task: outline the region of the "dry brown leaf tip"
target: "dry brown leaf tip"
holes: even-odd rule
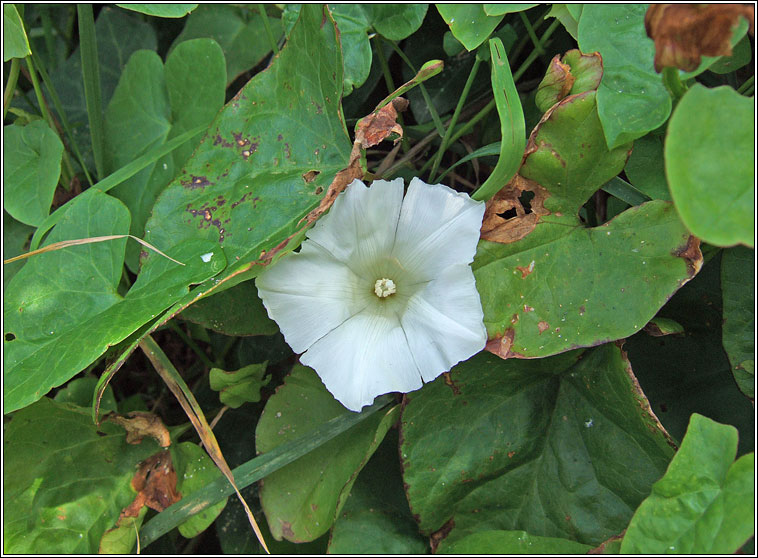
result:
[[[126,430],[126,441],[130,444],[139,444],[145,436],[149,436],[154,438],[161,447],[168,447],[171,443],[170,435],[166,427],[163,423],[160,417],[151,413],[136,411],[128,413],[126,417],[112,412],[108,414],[104,418],[121,426]]]
[[[378,144],[389,137],[393,133],[397,135],[396,142],[403,136],[403,129],[397,122],[398,113],[406,110],[409,103],[405,98],[397,97],[386,105],[360,120],[357,125],[355,134],[356,140],[364,149]]]
[[[481,230],[481,239],[506,244],[520,240],[526,236],[535,228],[541,217],[550,213],[544,206],[544,202],[549,196],[548,191],[536,182],[516,174],[513,179],[487,202]],[[519,198],[526,191],[532,192],[534,196],[530,201],[530,208],[527,213]],[[502,216],[505,212],[514,210],[516,215],[509,218]]]
[[[655,43],[655,71],[660,72],[664,67],[673,66],[685,71],[693,71],[699,66],[702,56],[728,56],[732,54],[730,40],[732,36],[733,27],[739,23],[740,17],[745,17],[749,21],[751,35],[754,31],[754,6],[742,4],[652,4],[645,14],[645,26],[647,34]]]
[[[142,507],[146,506],[156,511],[160,512],[175,503],[181,500],[181,494],[176,490],[177,476],[172,463],[171,455],[168,450],[163,450],[140,463],[139,468],[132,479],[131,485],[138,494],[132,503],[122,511],[121,517],[137,517]]]

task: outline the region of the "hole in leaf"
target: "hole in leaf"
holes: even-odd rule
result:
[[[505,220],[511,219],[516,217],[517,216],[517,212],[515,208],[511,208],[501,213],[498,213],[498,216]]]
[[[531,202],[535,196],[534,192],[526,190],[519,196],[519,200],[524,210],[525,214],[529,214],[533,212],[531,206]]]
[[[314,170],[310,170],[302,175],[302,177],[306,183],[309,183],[313,181],[320,173],[320,171]]]
[[[12,333],[11,334],[10,332],[5,334],[5,341],[9,341],[8,342],[15,340],[16,336]]]

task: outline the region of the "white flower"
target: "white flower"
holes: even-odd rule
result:
[[[347,408],[356,412],[383,393],[413,391],[484,348],[486,337],[481,304],[471,268],[485,206],[443,185],[428,185],[414,177],[403,200],[403,180],[374,181],[370,188],[356,179],[339,195],[329,213],[309,231],[299,253],[292,253],[262,273],[256,280],[258,290],[271,318],[277,322],[288,344],[300,355],[300,362],[315,369],[330,392]]]

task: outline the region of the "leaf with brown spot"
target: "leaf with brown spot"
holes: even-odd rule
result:
[[[505,244],[517,241],[525,237],[535,228],[541,217],[551,214],[544,206],[544,202],[550,195],[547,190],[535,182],[516,174],[511,181],[486,203],[486,208],[481,230],[481,239]],[[519,199],[524,192],[530,192],[535,195],[530,201],[531,210],[527,213]],[[506,218],[500,215],[510,210],[516,210],[516,217]]]
[[[742,16],[749,22],[751,35],[753,32],[754,6],[738,4],[652,4],[645,14],[645,27],[647,34],[655,43],[655,71],[660,72],[664,67],[673,66],[685,71],[693,71],[699,66],[702,56],[728,56],[732,54],[731,40],[733,28]]]
[[[356,128],[355,135],[356,141],[360,141],[362,148],[368,148],[378,144],[389,137],[393,133],[398,136],[394,141],[396,144],[403,135],[403,129],[397,121],[398,113],[406,110],[409,104],[407,100],[401,97],[397,97],[388,104],[383,107],[376,110],[371,114],[358,121]]]
[[[133,411],[124,416],[118,414],[113,412],[105,415],[104,419],[115,423],[123,427],[126,431],[126,442],[132,444],[139,444],[145,436],[149,436],[155,439],[161,447],[167,447],[171,445],[170,435],[166,427],[163,423],[160,417],[152,413]]]

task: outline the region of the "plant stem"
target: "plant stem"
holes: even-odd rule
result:
[[[94,17],[91,4],[78,4],[77,8],[80,43],[80,49],[85,98],[87,109],[96,171],[99,178],[105,176],[104,161],[104,128],[98,53],[95,31]]]
[[[277,43],[273,35],[266,12],[264,4],[258,4],[258,9],[263,21],[264,27],[273,52],[274,56],[278,54],[279,51]]]
[[[442,140],[440,147],[436,153],[430,174],[430,183],[434,183],[434,177],[437,171],[443,155],[447,148],[450,142],[451,133],[457,124],[458,118],[465,102],[478,70],[482,59],[475,57],[475,60],[466,82],[462,93],[455,108],[452,118],[449,122]]]
[[[751,76],[737,89],[737,93],[745,95],[748,90],[752,91],[754,88],[754,81],[755,75]]]
[[[540,41],[537,37],[535,32],[525,13],[522,11],[518,13],[524,25],[531,40],[539,54],[540,55],[544,54],[545,51]]]
[[[204,351],[178,326],[174,320],[170,320],[167,324],[171,330],[175,332],[182,340],[200,359],[209,369],[217,367],[218,365],[212,361]]]
[[[445,129],[439,116],[423,83],[418,84],[430,114],[440,137],[445,136]],[[409,58],[405,54],[397,45],[394,41],[384,39],[390,44],[393,49],[409,67],[415,76],[418,72],[418,71],[411,62]]]
[[[6,115],[14,94],[17,84],[20,67],[20,59],[16,58],[13,58],[10,67],[8,79],[4,93],[3,106],[3,120],[5,120]]]
[[[664,67],[662,74],[663,83],[673,97],[674,105],[683,96],[687,89],[681,81],[678,68],[673,67]]]

